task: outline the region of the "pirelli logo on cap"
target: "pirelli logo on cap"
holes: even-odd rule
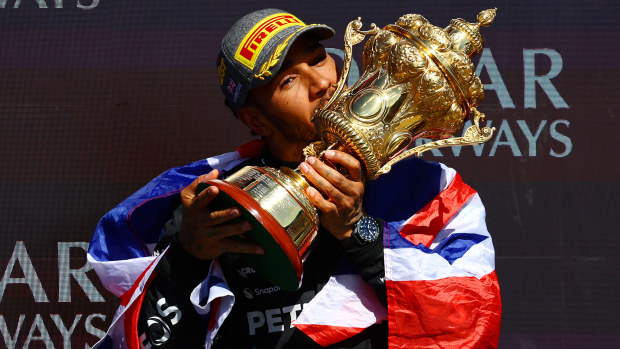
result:
[[[256,24],[244,37],[236,51],[234,58],[245,66],[252,70],[261,51],[268,41],[279,32],[287,27],[296,26],[306,26],[303,22],[293,15],[285,13],[281,13],[268,16]]]

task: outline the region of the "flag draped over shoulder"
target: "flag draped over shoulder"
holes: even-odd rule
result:
[[[121,299],[121,304],[115,315],[107,334],[96,344],[94,348],[123,348],[136,349],[140,347],[137,331],[137,321],[144,291],[156,276],[155,267],[161,257],[153,256],[153,250],[163,233],[164,225],[180,202],[179,192],[198,177],[215,169],[222,171],[229,170],[244,161],[261,153],[265,142],[253,141],[241,146],[235,151],[168,170],[157,177],[106,214],[98,223],[90,243],[87,257],[105,287]],[[191,298],[192,303],[200,316],[207,319],[214,318],[210,324],[213,336],[232,306],[233,300],[232,294],[225,284],[225,280],[218,265],[214,263],[211,267],[210,276],[197,287]]]
[[[442,164],[423,161],[419,159],[410,159],[398,163],[391,172],[368,184],[364,199],[366,211],[372,215],[384,219],[384,258],[388,305],[387,309],[380,304],[373,291],[359,276],[350,273],[336,273],[318,295],[306,306],[294,325],[323,346],[331,345],[358,333],[375,323],[388,319],[390,348],[496,348],[498,342],[501,317],[501,304],[499,286],[494,267],[494,248],[485,223],[485,211],[478,194],[464,182],[456,172]]]
[[[390,348],[489,348],[497,346],[501,314],[499,287],[495,273],[493,244],[486,228],[484,208],[477,193],[463,182],[455,171],[440,164],[412,158],[397,163],[390,173],[368,183],[364,197],[364,210],[371,215],[384,219],[384,256],[388,306],[383,306],[370,286],[349,268],[339,268],[312,301],[304,306],[294,325],[323,346],[333,344],[359,333],[374,324],[388,319]],[[160,257],[152,255],[154,247],[161,237],[165,223],[180,202],[179,193],[197,177],[214,169],[228,170],[249,158],[261,154],[264,143],[256,141],[244,145],[236,151],[166,171],[105,215],[98,224],[89,247],[88,258],[106,288],[121,298],[121,304],[106,335],[95,348],[140,348],[136,324],[144,292],[156,274],[155,269]],[[218,329],[233,306],[234,298],[216,261],[211,266],[209,275],[189,296],[196,311],[204,321],[208,331],[205,345],[208,349]]]

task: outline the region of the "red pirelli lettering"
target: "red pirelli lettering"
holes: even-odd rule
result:
[[[263,41],[266,38],[278,28],[287,25],[298,23],[304,24],[295,18],[289,15],[285,15],[276,17],[262,24],[252,32],[242,46],[239,52],[240,55],[249,61],[252,61],[254,55],[258,47]]]

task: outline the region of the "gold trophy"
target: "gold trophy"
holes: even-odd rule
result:
[[[313,118],[320,139],[304,149],[304,155],[321,158],[326,150],[337,149],[355,156],[362,164],[366,179],[371,180],[390,171],[392,165],[403,159],[434,148],[477,144],[490,140],[494,130],[488,127],[479,128],[479,122],[485,116],[476,109],[484,95],[483,85],[475,73],[470,57],[482,51],[483,43],[479,28],[489,26],[494,20],[496,8],[480,12],[476,23],[470,23],[462,19],[453,19],[448,27],[444,29],[434,26],[419,14],[408,14],[381,29],[372,24],[369,30],[363,31],[360,19],[350,22],[345,31],[345,57],[343,71],[332,98]],[[242,212],[240,219],[251,221],[254,229],[246,236],[266,249],[265,255],[242,255],[265,279],[286,290],[296,290],[302,281],[302,261],[309,251],[318,230],[319,220],[317,211],[305,194],[308,183],[298,169],[247,166],[223,180],[213,180],[206,182],[221,189],[217,204],[222,207],[239,206]],[[369,35],[363,51],[363,74],[352,87],[345,87],[352,59],[352,46],[361,42]],[[419,136],[437,140],[411,149],[406,148]],[[452,137],[468,118],[474,121],[461,137]]]

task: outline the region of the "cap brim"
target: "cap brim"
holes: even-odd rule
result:
[[[299,31],[291,40],[295,40],[300,34],[311,32],[316,35],[317,39],[320,41],[331,38],[335,35],[335,31],[330,27],[326,25],[320,24],[312,24]]]
[[[288,41],[287,46],[282,50],[281,57],[275,65],[270,69],[271,75],[267,78],[263,80],[253,80],[259,83],[251,87],[254,88],[258,87],[270,81],[278,74],[281,67],[284,62],[289,50],[293,45],[296,40],[300,37],[305,34],[310,34],[314,36],[319,41],[331,38],[335,35],[335,31],[330,27],[326,25],[320,24],[310,24],[294,33]]]

